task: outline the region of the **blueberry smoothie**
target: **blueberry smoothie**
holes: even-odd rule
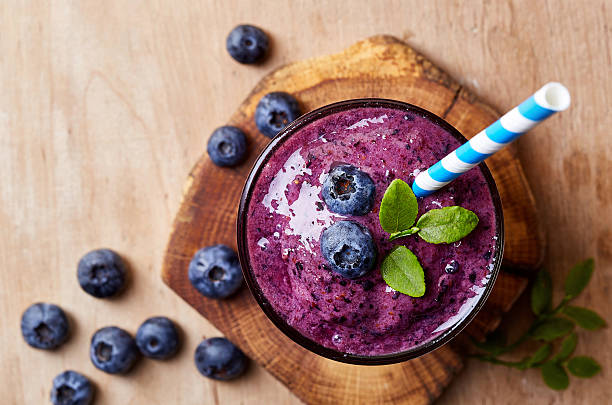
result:
[[[478,226],[466,237],[452,244],[431,244],[414,235],[390,241],[380,224],[378,214],[383,194],[393,179],[401,179],[410,185],[419,172],[425,170],[461,144],[450,132],[417,111],[383,107],[359,107],[324,116],[300,128],[277,147],[253,181],[251,196],[245,209],[245,243],[252,276],[274,311],[290,326],[309,339],[325,347],[344,353],[367,356],[383,355],[405,351],[436,338],[465,318],[480,299],[491,277],[498,251],[496,209],[484,172],[478,166],[433,195],[419,199],[419,217],[428,210],[457,205],[474,212],[479,218]],[[374,253],[363,252],[373,262],[371,271],[344,277],[332,269],[321,248],[322,233],[342,221],[351,221],[342,231],[348,233],[363,229],[371,235]],[[355,216],[331,207],[321,192],[325,179],[338,167],[365,173],[370,180],[367,209]],[[385,255],[398,245],[406,246],[418,257],[425,274],[426,293],[418,299],[395,291],[386,284],[380,273],[380,264]],[[353,192],[360,188],[352,174],[342,186]]]

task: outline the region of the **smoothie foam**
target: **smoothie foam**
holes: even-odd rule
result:
[[[496,221],[494,204],[485,177],[477,167],[457,179],[449,186],[419,201],[419,216],[430,209],[459,205],[476,213],[480,222],[471,234],[455,244],[432,245],[414,235],[390,242],[379,224],[378,212],[383,194],[393,179],[399,178],[411,184],[417,174],[435,163],[460,144],[449,132],[419,114],[391,108],[371,108],[363,107],[333,114],[313,122],[300,129],[278,147],[255,181],[252,197],[247,208],[246,239],[253,276],[275,312],[304,336],[326,347],[347,353],[363,355],[380,355],[403,351],[433,339],[462,319],[474,306],[490,277],[496,252]],[[377,264],[371,272],[357,280],[346,279],[328,269],[320,250],[319,239],[322,231],[336,221],[348,218],[367,227],[374,239],[378,252]],[[376,198],[372,211],[363,216],[342,216],[329,211],[321,196],[321,185],[331,167],[341,163],[351,164],[368,174],[376,184]],[[380,262],[393,247],[401,244],[408,247],[418,258],[425,272],[426,292],[423,297],[415,298],[393,291],[380,276]]]

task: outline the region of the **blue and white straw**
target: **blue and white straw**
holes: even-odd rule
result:
[[[566,87],[556,82],[551,82],[545,85],[517,107],[511,110],[495,122],[425,171],[420,173],[413,182],[412,189],[417,197],[424,197],[431,194],[480,163],[556,112],[562,111],[568,108],[570,104],[570,94]]]

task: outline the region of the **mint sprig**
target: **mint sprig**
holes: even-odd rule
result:
[[[425,241],[435,244],[456,242],[469,234],[478,225],[478,217],[473,212],[458,206],[454,206],[430,210],[421,216],[415,224],[418,211],[418,202],[410,186],[405,182],[399,179],[394,179],[385,192],[380,206],[379,219],[382,229],[390,234],[389,241],[415,234],[417,234]],[[425,291],[424,272],[417,258],[406,246],[400,246],[392,250],[382,263],[381,272],[386,283],[395,290],[413,297],[420,297],[424,295]]]
[[[577,344],[578,336],[574,331],[576,325],[586,330],[596,330],[606,326],[605,320],[592,310],[568,304],[582,292],[590,280],[594,267],[594,260],[588,259],[574,266],[569,273],[565,281],[565,295],[557,306],[552,307],[552,283],[550,274],[543,270],[538,273],[531,291],[531,308],[536,318],[526,332],[513,343],[507,344],[505,340],[499,338],[501,332],[497,331],[490,335],[485,342],[473,342],[480,353],[472,356],[482,361],[522,370],[530,368],[540,368],[543,381],[553,390],[563,390],[569,386],[569,373],[580,378],[589,378],[599,373],[602,367],[591,356],[572,356]],[[499,357],[512,351],[527,341],[542,341],[546,343],[538,348],[532,355],[518,361],[505,360]],[[555,342],[563,338],[558,347],[557,353],[551,357]]]
[[[394,179],[386,190],[381,203],[379,218],[382,229],[390,234],[389,240],[393,240],[410,235],[417,234],[427,242],[435,244],[456,242],[471,233],[478,223],[478,218],[475,213],[459,206],[453,206],[430,210],[420,217],[413,227],[418,211],[418,204],[416,198],[410,186],[400,179]]]

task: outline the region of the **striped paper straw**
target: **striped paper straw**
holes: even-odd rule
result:
[[[556,82],[551,82],[545,85],[517,107],[511,110],[495,122],[425,171],[420,173],[413,182],[412,189],[417,197],[424,197],[431,194],[480,163],[553,114],[568,108],[570,104],[570,94],[566,87]]]

